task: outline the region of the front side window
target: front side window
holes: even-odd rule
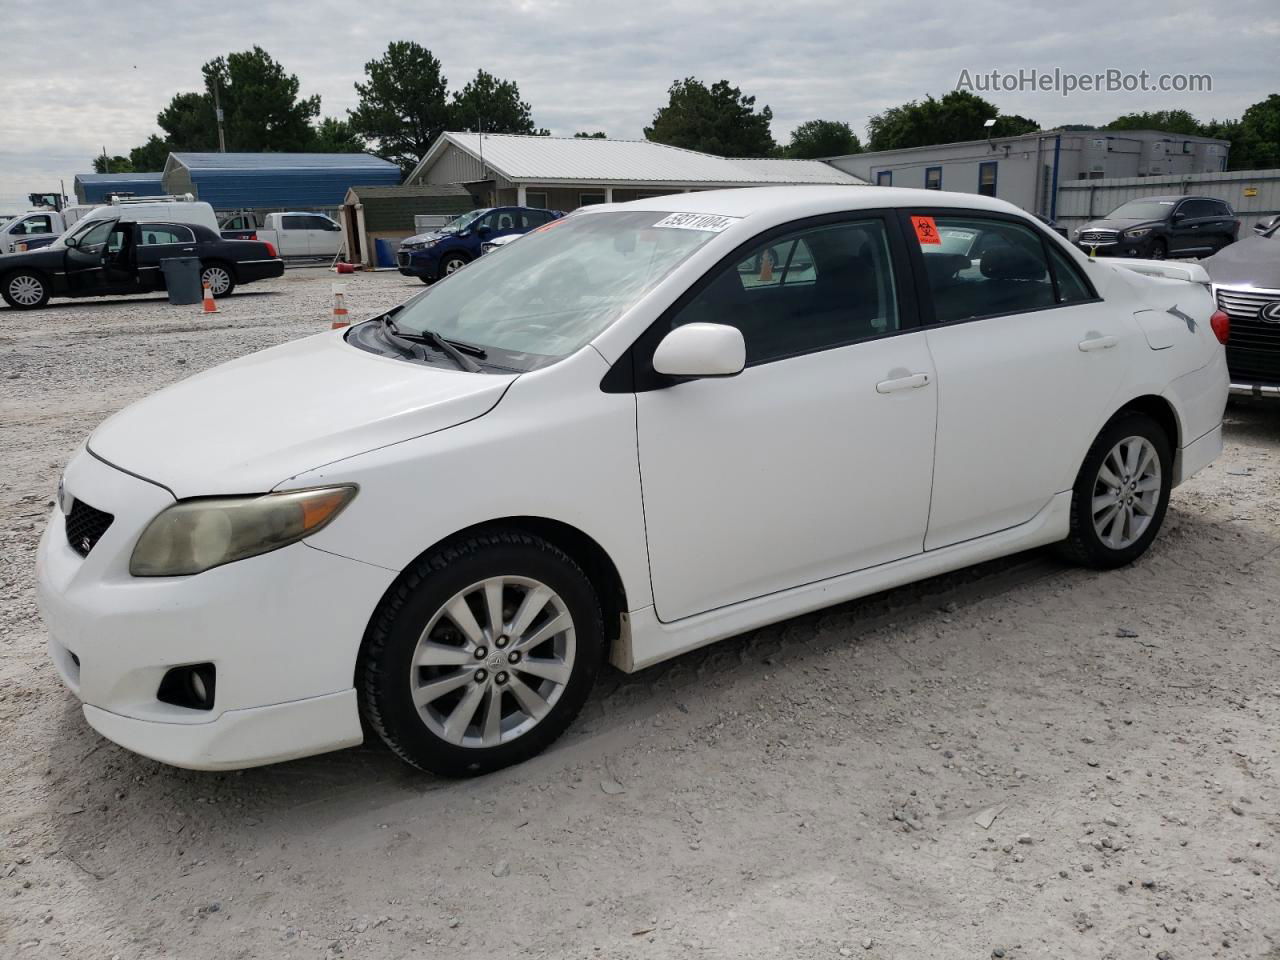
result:
[[[736,326],[744,335],[748,366],[854,342],[898,330],[899,317],[887,236],[882,221],[874,219],[814,227],[762,243],[742,259],[717,270],[700,292],[673,316],[673,327],[698,321]]]
[[[47,215],[40,215],[38,216],[28,217],[20,226],[19,230],[15,232],[22,235],[34,235],[51,233],[53,228],[51,218]]]
[[[78,238],[78,247],[82,249],[97,246],[105,243],[117,222],[113,220],[104,221],[94,220],[86,223]]]
[[[919,243],[937,322],[951,322],[1053,307],[1058,301],[1042,238],[1029,227],[1012,221],[965,216],[914,217],[932,222],[938,238],[964,237],[967,249],[945,242]]]
[[[301,230],[310,229],[309,218],[305,216],[284,216],[282,219],[282,228],[288,230]]]
[[[428,330],[471,344],[503,351],[510,362],[531,370],[576,351],[609,326],[675,267],[717,234],[711,231],[662,225],[669,212],[622,211],[564,217],[530,233],[499,256],[482,256],[408,303],[395,317],[396,325],[404,332],[419,333]]]

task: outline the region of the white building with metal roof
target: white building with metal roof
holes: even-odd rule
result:
[[[595,203],[620,202],[679,192],[720,188],[802,184],[867,185],[865,180],[820,161],[765,158],[726,158],[647,141],[447,132],[441,135],[406,179],[406,185],[464,184],[488,205],[517,204],[550,209],[568,210]]]

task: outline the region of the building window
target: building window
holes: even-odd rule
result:
[[[598,193],[593,192],[589,193],[584,192],[579,194],[579,206],[584,206],[598,204],[602,204],[606,202],[606,198],[604,192]]]
[[[892,171],[878,171],[876,177],[876,184],[880,186],[892,186]]]
[[[525,198],[525,206],[536,209],[547,209],[549,205],[548,193],[545,191],[526,191]]]
[[[928,167],[925,172],[925,189],[938,190],[942,189],[942,167]]]
[[[991,197],[995,197],[997,193],[997,161],[992,161],[979,164],[978,194]]]

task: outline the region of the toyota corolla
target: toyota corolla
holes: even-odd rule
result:
[[[1103,569],[1135,561],[1156,538],[1173,489],[1221,452],[1228,327],[1197,264],[1095,262],[1013,206],[986,197],[884,188],[789,187],[686,194],[587,209],[548,225],[376,318],[245,357],[190,378],[120,412],[98,427],[69,462],[38,555],[39,595],[53,661],[93,728],[131,750],[182,767],[225,770],[354,746],[372,732],[412,765],[452,775],[489,771],[541,751],[568,727],[605,662],[629,672],[767,623],[1013,552],[1052,544],[1076,562]]]

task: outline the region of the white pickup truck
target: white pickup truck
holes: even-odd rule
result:
[[[66,211],[60,211],[49,208],[29,210],[0,225],[0,254],[8,254],[18,252],[17,245],[31,242],[35,247],[49,244],[77,219],[68,216],[74,208],[70,208]]]
[[[238,214],[222,222],[219,229],[225,239],[254,239],[272,243],[280,256],[286,258],[333,258],[341,249],[343,237],[341,225],[324,214],[300,212],[270,213],[263,217],[250,213]]]

